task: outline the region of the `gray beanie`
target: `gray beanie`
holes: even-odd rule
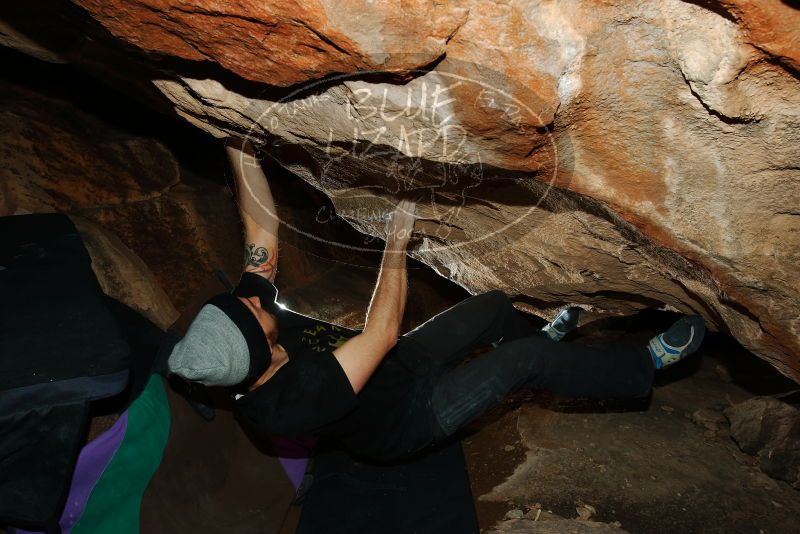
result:
[[[176,344],[168,360],[169,371],[186,379],[209,386],[245,386],[254,381],[268,368],[270,357],[270,353],[265,336],[256,319],[246,307],[234,297],[228,294],[223,294],[212,299],[204,305],[192,323],[183,339]]]
[[[246,340],[235,324],[222,310],[211,304],[205,304],[190,326],[186,336],[176,344],[168,360],[170,371],[188,380],[198,382],[208,386],[232,386],[240,383],[246,378],[249,370],[250,358]]]

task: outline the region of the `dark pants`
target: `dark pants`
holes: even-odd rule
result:
[[[501,401],[508,394],[523,389],[543,389],[567,396],[602,398],[638,397],[647,395],[652,385],[654,369],[647,347],[586,347],[570,343],[554,342],[530,325],[501,291],[491,291],[468,299],[436,316],[406,335],[424,347],[434,365],[432,385],[423,392],[427,398],[414,403],[432,410],[439,427],[432,430],[436,442],[448,436]],[[463,365],[458,365],[478,345],[498,344],[497,348]]]

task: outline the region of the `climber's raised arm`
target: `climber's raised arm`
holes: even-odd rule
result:
[[[231,164],[236,186],[239,210],[245,234],[245,246],[244,271],[256,273],[273,282],[277,271],[278,243],[277,237],[279,224],[270,187],[251,144],[247,140],[231,139],[226,144],[226,150]]]
[[[362,333],[350,339],[333,352],[349,380],[354,392],[359,393],[389,350],[397,343],[406,302],[407,289],[406,249],[413,230],[415,218],[415,203],[402,200],[388,220],[386,244],[379,275],[369,307],[365,326]]]

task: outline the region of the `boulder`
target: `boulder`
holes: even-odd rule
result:
[[[137,91],[146,72],[178,115],[215,136],[248,135],[269,155],[332,199],[338,216],[368,235],[382,236],[382,217],[401,195],[418,198],[423,238],[413,256],[474,293],[499,287],[514,296],[522,308],[545,317],[566,304],[579,305],[596,316],[629,314],[647,307],[702,314],[712,329],[728,333],[789,377],[800,380],[800,271],[795,267],[800,256],[800,85],[798,78],[800,11],[780,0],[655,1],[515,0],[498,4],[469,0],[454,2],[284,2],[148,0],[74,0],[97,27],[95,40],[139,67],[129,72]],[[72,61],[121,73],[90,48],[82,55],[64,53]]]
[[[100,226],[80,217],[74,216],[71,218],[79,232],[92,260],[92,268],[104,293],[109,296],[129,306],[163,330],[167,329],[178,319],[179,315],[168,295],[157,281],[148,266],[114,234]]]
[[[724,413],[730,423],[730,434],[743,451],[757,457],[762,470],[771,477],[788,482],[796,489],[800,489],[800,409],[773,398],[761,397],[752,399],[728,408]]]

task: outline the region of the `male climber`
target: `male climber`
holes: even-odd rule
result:
[[[230,389],[239,415],[262,433],[287,436],[324,436],[336,439],[354,455],[379,460],[394,460],[440,442],[513,392],[526,388],[547,389],[562,395],[601,398],[639,397],[649,394],[655,370],[674,363],[698,349],[705,331],[700,316],[685,316],[645,346],[623,347],[586,347],[558,341],[577,324],[577,308],[564,311],[542,332],[533,329],[502,292],[493,291],[468,298],[401,336],[400,329],[407,293],[406,250],[414,225],[414,203],[401,201],[386,225],[386,247],[363,331],[352,331],[289,311],[276,303],[275,279],[278,253],[278,222],[266,179],[248,143],[232,142],[226,147],[235,173],[246,244],[244,273],[235,291],[214,297],[205,304],[169,357],[169,369],[189,380]],[[464,358],[480,345],[494,349],[464,364]]]

